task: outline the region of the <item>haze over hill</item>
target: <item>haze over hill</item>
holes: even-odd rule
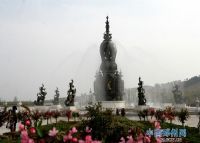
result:
[[[151,103],[151,102],[156,103],[175,103],[174,98],[172,91],[175,84],[177,84],[183,95],[185,102],[187,105],[196,106],[196,100],[198,97],[200,101],[200,76],[195,76],[187,80],[181,81],[181,80],[169,82],[168,83],[156,84],[153,86],[144,86],[144,88],[146,92],[145,94],[148,102]],[[132,102],[136,104],[137,104],[137,88],[129,88],[131,89],[126,89],[127,96],[128,94],[133,94],[129,96],[134,96],[130,99],[125,99],[131,103]],[[129,97],[125,97],[127,98]],[[129,93],[130,92],[132,93]]]

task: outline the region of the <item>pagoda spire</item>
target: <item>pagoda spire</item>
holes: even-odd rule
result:
[[[104,34],[104,38],[105,40],[109,40],[113,37],[110,35],[113,35],[108,32],[110,32],[109,29],[110,28],[109,21],[108,22],[109,17],[107,15],[106,20],[105,24],[106,22],[106,28],[105,26],[106,30],[106,33]]]
[[[108,22],[109,17],[107,15],[106,20],[107,18],[106,23],[106,34],[109,34],[109,26],[110,28],[109,24],[109,20]]]

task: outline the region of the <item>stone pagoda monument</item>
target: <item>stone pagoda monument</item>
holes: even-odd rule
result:
[[[110,26],[109,25],[108,17],[107,15],[106,26],[106,31],[104,34],[104,39],[100,46],[101,64],[99,71],[96,74],[96,78],[94,82],[94,91],[95,97],[97,102],[104,102],[107,104],[108,103],[119,103],[121,104],[122,103],[117,101],[122,101],[124,93],[124,81],[122,80],[122,76],[121,72],[118,72],[117,65],[115,61],[116,57],[117,51],[115,44],[112,41],[112,36],[109,30]],[[113,101],[111,102],[106,102],[107,101]]]

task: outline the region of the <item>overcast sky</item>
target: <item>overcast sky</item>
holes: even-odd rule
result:
[[[19,100],[34,100],[41,84],[44,83],[48,93],[47,99],[53,98],[54,90],[58,87],[62,97],[67,97],[68,83],[73,77],[78,95],[85,92],[89,92],[90,88],[93,90],[93,83],[95,74],[98,69],[101,62],[99,51],[99,47],[103,39],[103,34],[105,31],[105,18],[108,14],[110,18],[110,30],[113,36],[113,40],[116,44],[118,50],[116,60],[118,65],[118,69],[122,71],[126,88],[137,86],[139,75],[146,85],[153,85],[156,83],[163,83],[175,80],[183,80],[199,74],[200,68],[199,64],[200,58],[200,0],[98,0],[1,0],[0,7],[0,98],[4,100],[13,100],[14,96],[18,96]]]

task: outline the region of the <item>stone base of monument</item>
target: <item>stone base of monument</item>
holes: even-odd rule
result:
[[[44,112],[49,111],[49,107],[51,106],[33,106],[29,108],[33,111],[39,110],[37,111],[41,112]]]
[[[36,106],[28,107],[33,111],[39,110],[37,111],[41,112],[52,111],[57,111],[55,110],[60,111],[64,108],[60,105],[59,103],[59,105],[55,105],[47,106],[48,105],[40,106]]]
[[[179,111],[183,108],[187,108],[186,104],[174,104],[174,106],[175,110]]]
[[[116,108],[120,109],[125,108],[125,101],[101,101],[102,107],[108,109],[118,109]]]
[[[186,104],[174,104],[174,107],[182,108],[186,108]]]
[[[55,110],[60,111],[64,108],[59,104],[57,105],[55,105],[49,106],[49,110],[52,111],[57,111]]]
[[[67,106],[63,108],[66,110],[69,110],[73,112],[78,110],[77,109],[75,106]]]
[[[147,109],[151,106],[147,105],[138,105],[136,106],[135,107],[136,112],[137,111],[141,111],[145,109]]]

